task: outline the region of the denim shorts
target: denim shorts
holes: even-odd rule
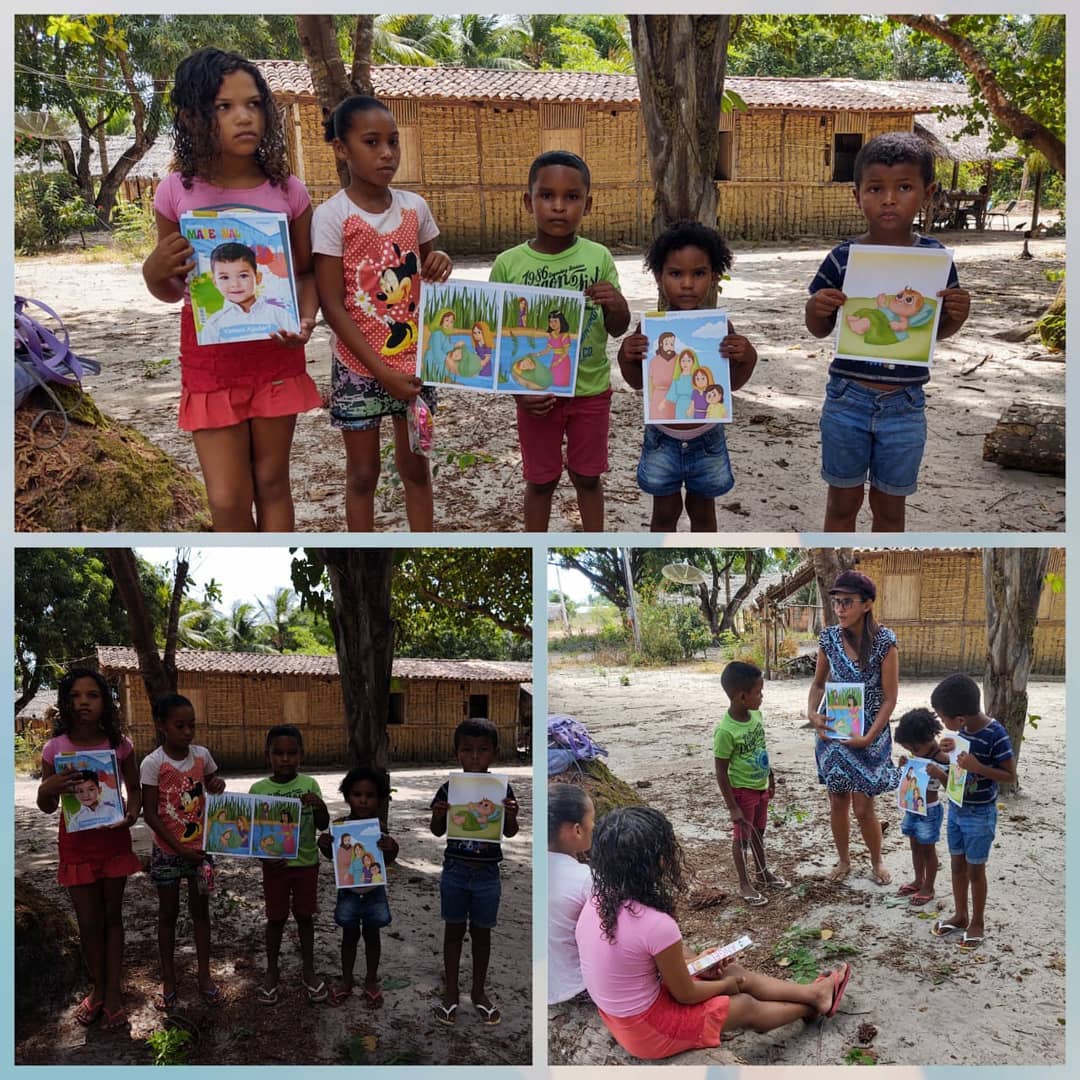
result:
[[[939,839],[944,816],[944,808],[942,803],[938,801],[927,806],[925,816],[919,815],[909,811],[905,812],[901,822],[901,834],[914,840],[919,845],[936,845]]]
[[[982,804],[958,806],[952,805],[948,814],[947,837],[950,856],[962,855],[969,864],[977,865],[987,863],[996,831],[997,811],[996,802]]]
[[[733,489],[734,483],[723,427],[717,423],[703,434],[689,440],[681,440],[662,431],[656,425],[645,425],[643,445],[638,467],[637,482],[642,491],[653,496],[667,496],[680,493],[684,486],[689,493],[706,498],[718,498]]]
[[[904,496],[914,493],[926,440],[925,397],[921,386],[906,386],[886,393],[872,390],[849,378],[833,375],[828,382],[820,422],[822,445],[822,477],[829,486],[842,488],[863,486],[868,476],[872,486],[887,495]]]
[[[380,929],[391,924],[391,917],[385,885],[364,889],[339,889],[334,914],[334,921],[339,927],[347,928],[360,926],[364,929]]]
[[[441,917],[447,923],[468,923],[477,929],[492,928],[496,925],[501,892],[500,870],[497,862],[471,862],[447,857],[444,862],[440,883]]]
[[[405,418],[408,402],[395,398],[373,377],[354,372],[334,356],[332,361],[329,409],[332,427],[348,431],[378,429],[384,416]],[[424,386],[420,395],[434,414],[437,404],[435,387]]]

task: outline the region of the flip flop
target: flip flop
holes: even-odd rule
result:
[[[914,882],[901,885],[897,891],[898,896],[914,895],[918,894],[918,887]]]
[[[953,924],[946,922],[936,921],[930,931],[933,936],[938,937],[946,937],[954,933],[961,932],[966,933],[966,927]]]
[[[100,1025],[101,1030],[113,1030],[127,1026],[129,1021],[127,1013],[125,1008],[122,1006],[114,1012],[111,1012],[107,1009],[102,1009],[103,1021]]]
[[[326,1001],[329,995],[329,992],[324,981],[320,980],[313,988],[301,980],[307,995],[309,1003],[320,1003]]]
[[[218,1008],[225,1004],[226,999],[226,995],[220,986],[213,984],[208,989],[198,991],[206,1004],[212,1008]]]
[[[844,963],[840,969],[835,970],[832,974],[834,985],[834,995],[832,1005],[825,1015],[828,1019],[833,1017],[838,1010],[852,973],[851,964]]]
[[[375,1009],[381,1007],[383,1003],[383,996],[381,988],[377,987],[373,989],[365,987],[363,991],[366,1006],[370,1009]]]
[[[965,930],[958,944],[958,948],[963,951],[971,951],[977,949],[982,943],[984,938],[980,936],[969,936]]]
[[[168,993],[161,991],[156,994],[152,1003],[155,1010],[162,1012],[167,1012],[176,1006],[178,999],[178,992],[175,990]]]
[[[103,1001],[95,1003],[93,1001],[89,993],[79,1004],[76,1008],[74,1019],[81,1025],[85,1027],[89,1027],[96,1021],[103,1011],[104,1005]]]
[[[441,1023],[448,1026],[454,1026],[456,1023],[456,1014],[458,1007],[457,1003],[446,1006],[441,1003],[436,1003],[433,1007],[433,1014],[435,1019]]]
[[[490,1026],[494,1026],[500,1024],[502,1018],[498,1006],[493,1002],[489,1006],[475,1001],[473,1004],[482,1017],[485,1024]]]
[[[268,1006],[277,1005],[279,998],[279,987],[276,985],[271,988],[259,987],[257,990],[256,999],[259,1004]]]
[[[933,894],[924,894],[919,893],[912,895],[909,901],[910,906],[916,907],[923,906],[931,901],[935,898]]]
[[[744,903],[751,907],[759,907],[766,906],[769,902],[768,898],[759,893],[755,893],[750,897],[742,896],[741,898]]]
[[[788,882],[782,877],[776,876],[771,879],[762,880],[760,883],[769,888],[776,890],[781,890],[788,887]]]
[[[347,988],[340,986],[333,986],[329,992],[326,1000],[329,1005],[336,1007],[340,1006],[351,996],[353,991],[351,987]]]
[[[869,878],[876,884],[880,886],[885,886],[891,884],[891,875],[886,870],[882,873],[872,870]]]

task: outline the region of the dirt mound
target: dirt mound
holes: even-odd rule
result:
[[[134,429],[107,418],[95,405],[90,397],[75,390],[61,389],[59,396],[68,414],[68,428],[65,435],[63,418],[42,391],[35,391],[16,412],[14,436],[15,466],[15,527],[17,531],[200,531],[210,528],[204,488],[198,479]]]

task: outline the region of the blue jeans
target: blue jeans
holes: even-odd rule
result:
[[[667,496],[680,493],[685,485],[687,492],[705,498],[717,498],[731,490],[734,484],[723,428],[718,424],[703,434],[689,440],[681,440],[662,431],[656,425],[646,425],[637,476],[638,484],[642,491],[653,496]]]
[[[996,802],[974,805],[950,806],[947,829],[948,848],[951,856],[962,855],[968,863],[973,865],[984,864],[988,861],[990,851],[996,832],[997,810]]]
[[[363,929],[375,928],[380,929],[392,924],[385,885],[364,889],[338,889],[334,920],[337,925],[342,927],[359,926]]]
[[[939,801],[926,806],[926,816],[919,815],[910,811],[906,811],[901,823],[901,834],[914,840],[919,845],[936,845],[939,839],[944,816],[944,809],[943,804]]]
[[[833,375],[828,382],[820,422],[822,445],[822,478],[831,486],[839,488],[862,487],[868,476],[872,486],[887,495],[906,496],[916,492],[918,473],[926,441],[925,399],[922,387],[917,385],[886,392],[872,390],[849,378]]]
[[[447,857],[444,862],[440,883],[441,917],[447,923],[468,923],[478,929],[493,928],[496,924],[501,892],[501,882],[498,862],[473,862]]]

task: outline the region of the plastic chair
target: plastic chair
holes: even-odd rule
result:
[[[1006,205],[1004,209],[992,209],[988,206],[985,215],[986,225],[990,226],[994,218],[1000,218],[1002,221],[1002,228],[1007,230],[1009,228],[1008,217],[1009,213],[1016,207],[1017,200],[1013,199]]]

